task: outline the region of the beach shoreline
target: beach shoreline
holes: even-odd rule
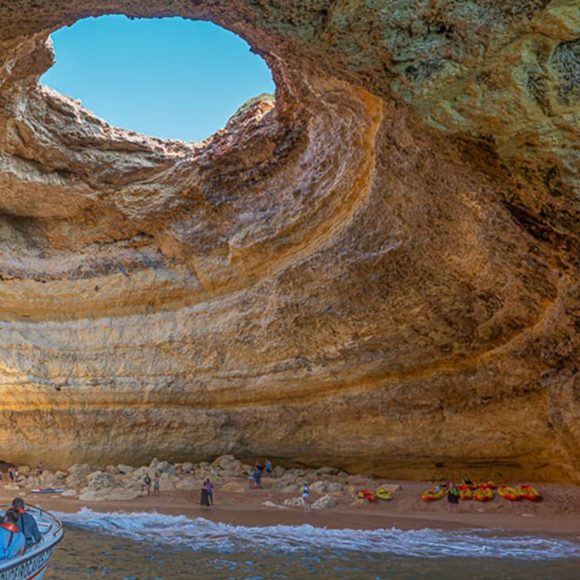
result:
[[[490,504],[470,501],[460,503],[456,512],[450,513],[446,499],[431,503],[420,502],[419,494],[431,485],[423,482],[399,481],[393,483],[401,486],[400,491],[395,492],[393,500],[387,502],[363,503],[347,495],[337,497],[338,505],[330,509],[312,511],[307,514],[302,508],[282,506],[283,501],[298,495],[279,492],[269,488],[270,483],[266,477],[263,488],[236,493],[216,490],[216,505],[210,508],[199,506],[199,491],[163,490],[160,496],[145,496],[130,500],[110,501],[87,501],[55,494],[35,494],[26,489],[16,493],[0,483],[0,504],[7,504],[17,494],[28,502],[54,512],[77,513],[85,507],[95,512],[116,513],[159,513],[173,516],[182,515],[194,519],[200,517],[215,522],[244,527],[287,525],[294,526],[305,524],[333,529],[384,529],[395,528],[403,530],[424,529],[456,530],[482,528],[509,533],[544,534],[563,536],[580,536],[580,488],[571,485],[537,484],[545,497],[542,503],[520,502],[509,502],[497,496]]]

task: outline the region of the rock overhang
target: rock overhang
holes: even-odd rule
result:
[[[54,462],[140,459],[150,454],[200,458],[229,451],[245,456],[256,453],[308,463],[329,462],[345,467],[417,476],[464,468],[554,479],[575,479],[578,472],[574,360],[577,344],[570,315],[578,273],[571,266],[575,204],[569,193],[566,115],[538,113],[517,70],[534,37],[552,24],[548,55],[570,39],[564,13],[540,3],[521,12],[501,2],[487,12],[476,3],[452,3],[457,9],[427,13],[421,3],[377,9],[324,2],[287,6],[247,2],[150,2],[145,7],[124,1],[38,4],[25,18],[17,1],[3,14],[0,41],[5,57],[0,73],[1,286],[0,325],[2,412],[26,434],[26,444],[0,430],[3,445],[14,449],[14,458],[44,455]],[[113,128],[36,82],[53,58],[45,40],[51,30],[79,19],[114,12],[135,16],[180,16],[209,19],[244,37],[270,65],[277,85],[276,106],[257,101],[199,147],[153,139]],[[529,151],[506,147],[524,119]],[[549,182],[563,191],[556,199],[541,174],[548,161],[553,168]],[[513,59],[501,65],[507,46]],[[513,79],[495,86],[491,78]],[[542,138],[550,127],[550,147]],[[503,113],[513,105],[513,120]]]

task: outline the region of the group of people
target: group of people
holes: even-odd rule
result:
[[[20,480],[21,474],[19,468],[15,466],[9,466],[7,472],[8,479],[10,483],[14,483]],[[44,467],[42,463],[38,463],[34,471],[34,475],[38,478],[41,477],[44,471]],[[3,479],[3,473],[0,469],[0,483]]]
[[[10,483],[13,483],[17,481],[20,477],[20,473],[18,467],[10,466],[7,471],[8,479]],[[2,472],[0,470],[0,481],[2,480],[3,476]]]
[[[254,489],[261,487],[261,480],[263,475],[269,476],[273,473],[273,469],[272,464],[269,459],[266,459],[263,466],[258,460],[254,467],[251,471],[249,475],[249,486]]]
[[[27,512],[24,500],[18,497],[13,500],[11,506],[2,517],[0,521],[0,560],[10,559],[24,553],[27,548],[41,541],[41,536],[34,516]]]
[[[161,474],[156,471],[152,480],[148,472],[143,478],[142,491],[146,491],[148,497],[152,492],[154,496],[160,496],[161,478]]]

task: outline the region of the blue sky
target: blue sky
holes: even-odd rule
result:
[[[84,106],[113,125],[155,136],[193,141],[202,140],[223,126],[238,107],[251,98],[263,92],[274,93],[274,86],[270,71],[263,60],[250,52],[249,45],[238,36],[211,23],[174,18],[130,20],[122,15],[85,19],[52,34],[56,55],[56,64],[41,78],[42,82],[64,94],[81,100]]]

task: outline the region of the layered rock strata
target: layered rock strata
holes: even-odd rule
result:
[[[195,462],[229,452],[244,458],[267,455],[276,460],[402,477],[452,476],[467,469],[472,476],[580,481],[580,414],[578,372],[578,180],[579,18],[573,2],[493,0],[259,2],[255,0],[161,1],[14,0],[0,7],[0,459],[64,467],[76,462],[142,464],[155,456]],[[111,13],[209,19],[243,36],[271,67],[277,84],[276,103],[261,99],[241,109],[224,130],[200,144],[164,141],[111,127],[71,100],[39,85],[38,78],[53,62],[49,33],[81,18]]]

